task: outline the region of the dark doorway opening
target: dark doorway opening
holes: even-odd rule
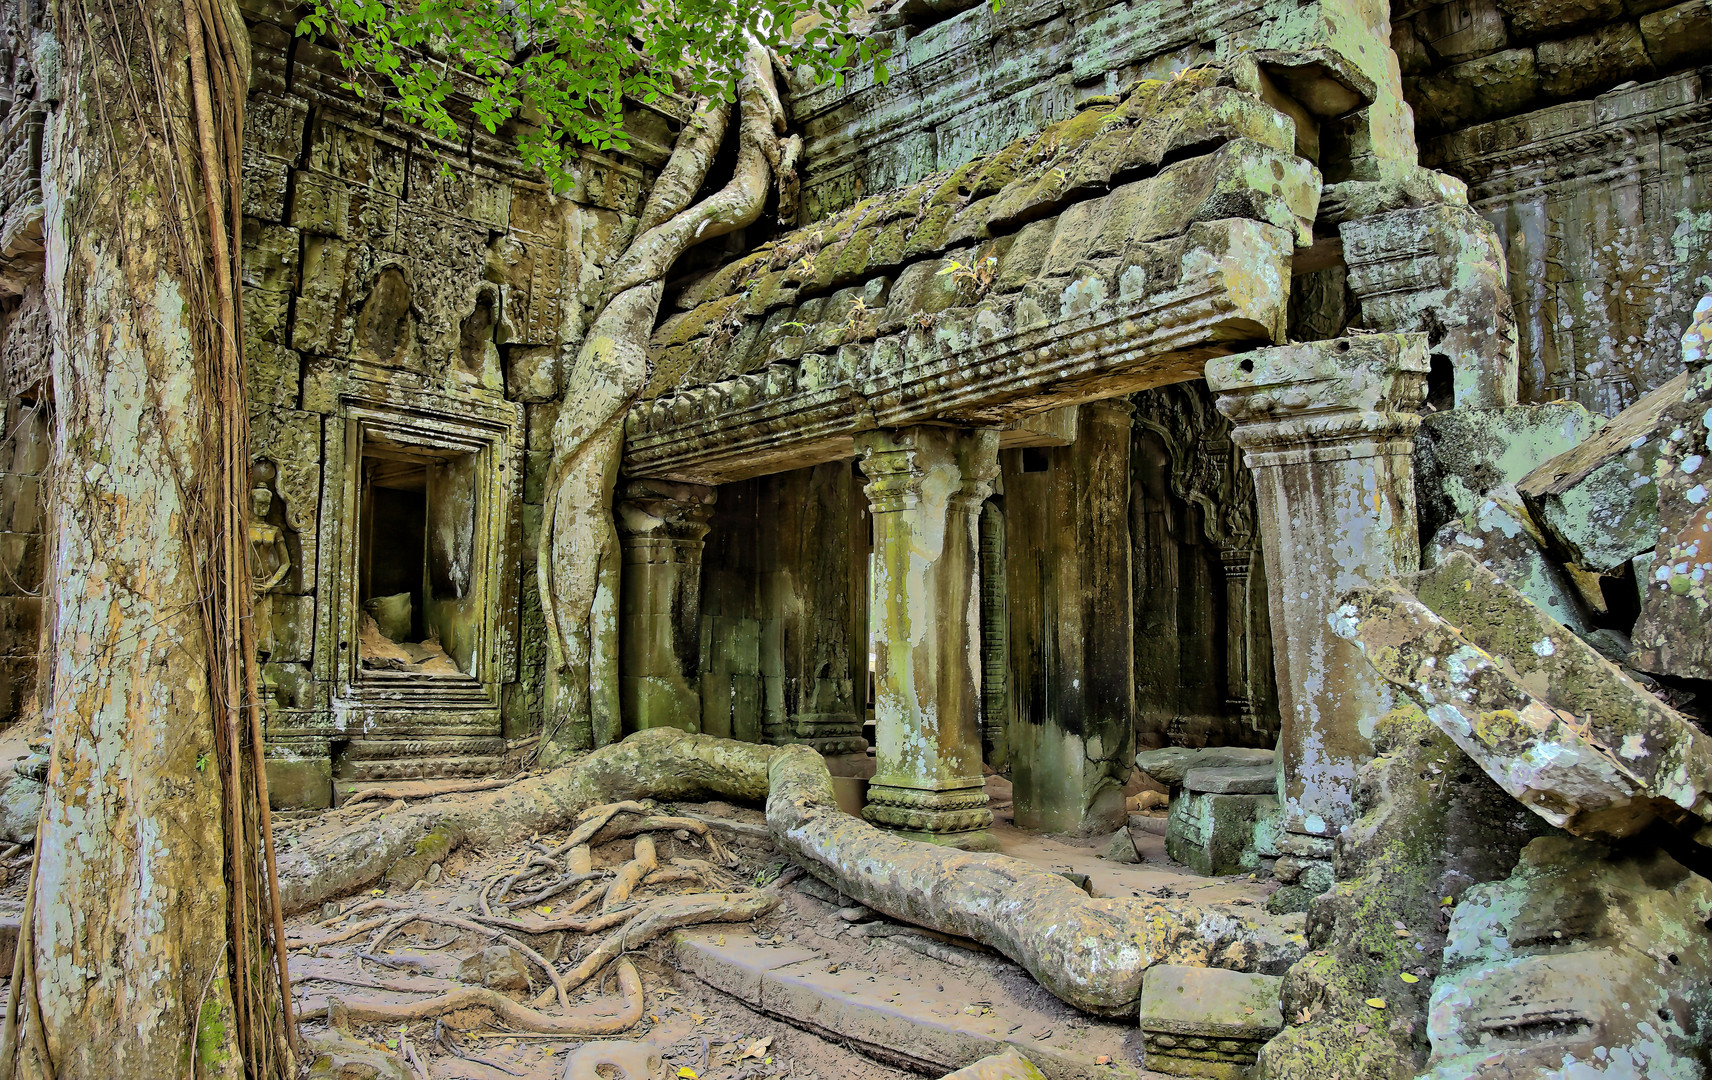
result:
[[[476,459],[474,454],[381,443],[365,448],[362,465],[362,504],[359,540],[360,663],[364,671],[386,671],[435,676],[473,676],[477,610],[472,592],[476,498]]]

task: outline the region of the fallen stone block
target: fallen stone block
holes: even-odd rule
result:
[[[1518,590],[1564,626],[1585,639],[1595,633],[1581,607],[1573,582],[1544,552],[1545,539],[1519,501],[1509,502],[1489,497],[1459,519],[1446,523],[1425,547],[1422,561],[1428,565],[1440,565],[1459,553],[1469,555],[1503,581]]]
[[[299,1059],[309,1062],[307,1080],[414,1080],[412,1072],[399,1056],[334,1030],[319,1034],[302,1036]]]
[[[1640,398],[1580,445],[1540,465],[1517,483],[1516,488],[1535,518],[1573,562],[1594,571],[1607,571],[1654,548],[1658,538],[1658,500],[1654,473],[1660,450],[1674,420],[1664,414],[1689,391],[1689,375],[1686,371]]]
[[[1160,783],[1173,787],[1181,785],[1187,773],[1193,769],[1244,766],[1273,765],[1274,750],[1236,747],[1208,747],[1202,748],[1168,747],[1137,754],[1135,761],[1136,767]]]
[[[1262,1046],[1283,1027],[1280,999],[1283,980],[1279,977],[1173,965],[1155,965],[1144,979],[1139,1009],[1139,1024],[1146,1046],[1145,1066],[1154,1071],[1175,1075],[1237,1080],[1248,1077]]]
[[[1503,788],[1550,823],[1588,838],[1619,838],[1635,834],[1660,816],[1677,823],[1697,825],[1712,817],[1712,741],[1593,649],[1465,555],[1396,584],[1354,591],[1331,617],[1334,630],[1356,644],[1380,675],[1420,700],[1428,717]]]
[[[1269,766],[1194,770],[1187,774],[1181,794],[1171,802],[1167,831],[1167,854],[1196,873],[1214,876],[1248,872],[1258,869],[1262,855],[1261,833],[1280,831],[1279,805],[1275,792],[1276,778]]]
[[[1506,880],[1476,886],[1462,897],[1451,917],[1441,972],[1433,983],[1427,1029],[1433,1053],[1423,1080],[1494,1076],[1531,1080],[1566,1076],[1704,1077],[1704,1046],[1698,1027],[1712,1007],[1712,936],[1705,924],[1712,911],[1712,884],[1655,849],[1621,856],[1602,846],[1561,836],[1536,839],[1525,848],[1513,874]],[[1564,1072],[1570,1061],[1586,1066],[1578,1073]]]
[[[1361,814],[1339,839],[1336,882],[1322,887],[1308,909],[1312,951],[1287,972],[1282,1003],[1285,1016],[1295,1021],[1261,1051],[1261,1072],[1272,1080],[1322,1080],[1327,1077],[1413,1077],[1422,1063],[1432,972],[1438,970],[1444,946],[1444,898],[1459,899],[1474,885],[1508,877],[1527,842],[1554,829],[1502,790],[1414,705],[1400,705],[1375,721],[1373,741],[1377,756],[1364,767],[1356,795]],[[1289,857],[1277,859],[1273,873],[1283,881]]]
[[[1186,791],[1220,794],[1239,794],[1254,795],[1276,793],[1276,775],[1269,763],[1263,766],[1202,768],[1196,768],[1185,776],[1184,787]]]
[[[1141,860],[1128,826],[1118,829],[1110,839],[1102,857],[1109,861],[1124,864],[1132,864],[1141,862]]]

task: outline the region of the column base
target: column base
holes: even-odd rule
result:
[[[914,839],[977,850],[994,850],[995,845],[988,830],[993,820],[984,787],[976,786],[940,791],[900,787],[870,782],[864,816],[876,825],[904,833]]]

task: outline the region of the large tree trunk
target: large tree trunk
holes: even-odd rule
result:
[[[59,106],[51,116],[44,174],[46,285],[54,336],[51,365],[57,427],[52,506],[57,557],[46,584],[57,628],[48,713],[54,744],[38,848],[33,919],[23,942],[23,1074],[72,1078],[222,1076],[280,1075],[276,1024],[257,1004],[266,958],[240,928],[253,926],[255,838],[249,729],[238,726],[245,690],[242,625],[249,609],[249,581],[230,502],[234,465],[246,457],[239,370],[229,168],[235,158],[248,45],[235,12],[201,0],[117,4],[60,0],[53,27],[60,51]]]
[[[557,764],[569,751],[610,744],[622,736],[617,672],[618,548],[611,507],[622,449],[624,415],[646,385],[648,341],[658,315],[665,274],[690,246],[749,225],[760,216],[774,175],[790,175],[800,143],[778,138],[785,124],[767,53],[757,46],[750,49],[738,87],[739,153],[733,177],[720,191],[692,207],[689,202],[705,178],[729,121],[729,106],[705,104],[681,136],[640,220],[637,237],[609,272],[605,294],[610,298],[590,327],[573,365],[554,434],[554,458],[549,474],[538,562],[539,583],[550,645],[546,718],[541,756],[545,765]]]

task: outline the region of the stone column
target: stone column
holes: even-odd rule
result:
[[[1226,679],[1228,708],[1253,722],[1254,705],[1250,682],[1250,617],[1249,608],[1250,570],[1253,554],[1250,548],[1230,548],[1221,550],[1220,558],[1225,580],[1226,606]]]
[[[625,731],[667,726],[694,732],[701,730],[700,657],[701,560],[716,493],[716,488],[648,479],[627,482],[618,493],[616,514],[622,557],[620,593],[620,700]]]
[[[869,609],[876,683],[877,771],[868,788],[867,819],[924,840],[972,848],[992,847],[979,736],[980,659],[979,600],[977,587],[979,514],[997,473],[997,430],[923,426],[863,433],[856,440],[874,524],[875,544]]]
[[[1429,364],[1423,334],[1376,334],[1259,350],[1209,362],[1205,375],[1255,477],[1282,724],[1279,752],[1286,829],[1296,837],[1287,854],[1318,859],[1330,858],[1332,838],[1354,818],[1352,798],[1358,768],[1370,758],[1373,723],[1391,706],[1391,693],[1355,647],[1333,634],[1326,618],[1349,589],[1418,568],[1419,554],[1412,472],[1412,444]]]
[[[1016,824],[1030,829],[1088,834],[1110,831],[1125,822],[1123,788],[1133,766],[1134,640],[1129,517],[1129,464],[1133,405],[1118,398],[1080,406],[1075,443],[1049,451],[1051,468],[1044,472],[1006,471],[1004,483],[1011,506],[1014,669],[1018,692],[1010,731]]]

